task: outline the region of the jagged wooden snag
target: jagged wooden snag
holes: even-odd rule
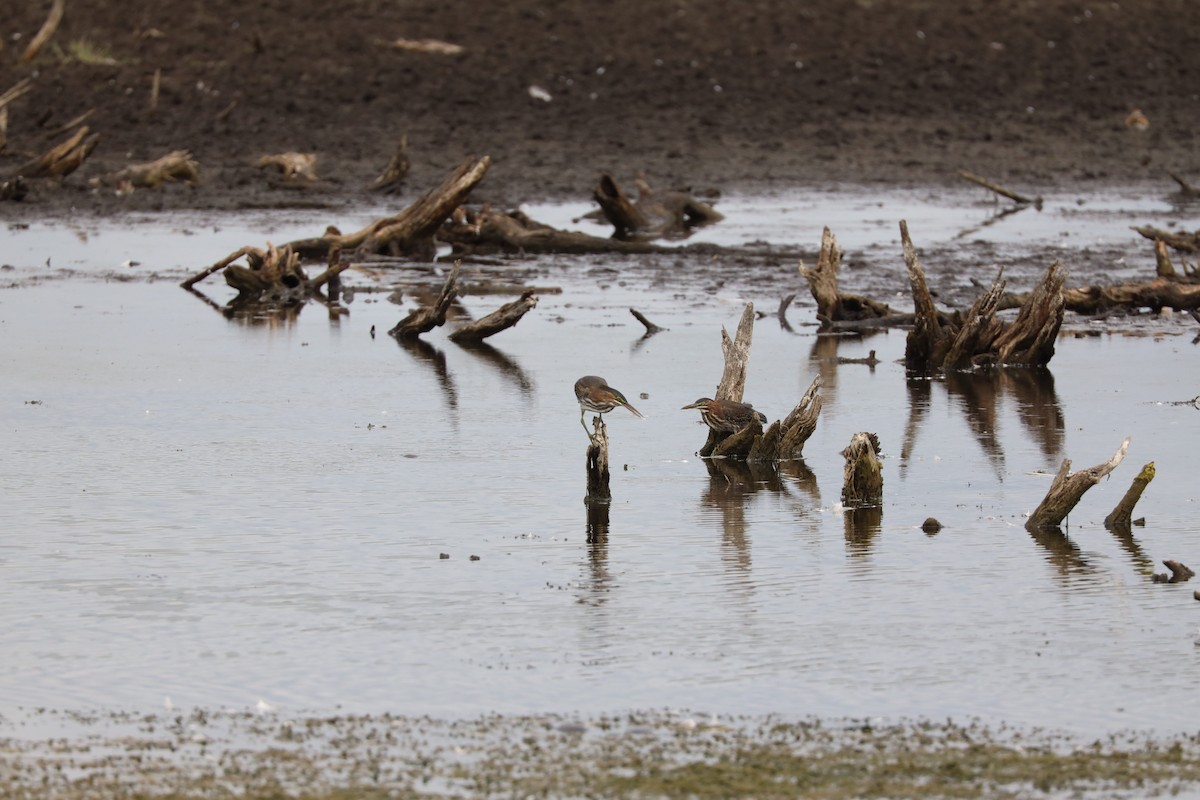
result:
[[[608,504],[611,500],[609,458],[609,443],[606,425],[598,414],[593,419],[593,432],[589,434],[589,443],[586,453],[587,491],[585,502],[589,504]]]
[[[1030,516],[1025,525],[1027,531],[1035,531],[1058,527],[1080,500],[1085,492],[1114,470],[1126,455],[1130,444],[1128,436],[1118,450],[1109,460],[1093,467],[1070,474],[1071,459],[1064,459],[1045,497]]]
[[[891,312],[887,305],[856,295],[840,293],[838,285],[838,274],[843,253],[830,229],[825,227],[822,234],[821,245],[816,266],[810,269],[801,260],[798,271],[807,281],[817,306],[817,315],[823,329],[835,322],[882,318],[889,316]]]
[[[452,270],[445,282],[439,296],[433,304],[416,309],[395,325],[388,333],[397,339],[415,337],[445,323],[448,309],[457,295],[457,284],[462,262],[456,261]]]
[[[640,194],[636,202],[632,201],[612,176],[604,172],[592,194],[605,217],[614,226],[614,237],[619,239],[638,238],[678,238],[686,236],[695,228],[719,222],[724,217],[709,205],[683,192],[654,190],[640,175],[636,182]]]
[[[1109,529],[1129,529],[1132,524],[1132,514],[1133,510],[1147,486],[1153,479],[1156,473],[1154,461],[1146,464],[1132,482],[1122,499],[1109,515],[1104,520],[1105,527]]]
[[[303,302],[307,297],[307,279],[299,263],[299,257],[287,247],[279,249],[270,244],[265,252],[260,251],[252,257],[247,253],[249,265],[245,267],[231,263],[225,269],[224,275],[226,283],[238,291],[237,303],[280,303]]]

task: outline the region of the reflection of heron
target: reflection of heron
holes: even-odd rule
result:
[[[575,383],[575,393],[581,408],[581,424],[587,432],[587,428],[584,418],[585,412],[590,411],[601,416],[619,406],[625,407],[636,416],[643,417],[640,412],[630,405],[622,393],[609,385],[604,378],[597,376],[584,376]]]
[[[712,430],[718,433],[734,433],[741,430],[755,420],[764,425],[768,422],[766,416],[754,409],[751,405],[730,400],[716,400],[708,398],[701,398],[690,404],[685,406],[680,410],[699,409],[703,422]]]

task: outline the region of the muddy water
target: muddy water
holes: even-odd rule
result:
[[[361,290],[340,319],[313,305],[288,320],[229,319],[219,311],[229,291],[203,284],[215,306],[176,287],[178,277],[248,242],[310,234],[313,220],[221,219],[184,226],[156,219],[121,227],[42,225],[0,234],[12,287],[0,292],[0,428],[5,432],[0,471],[0,716],[39,706],[68,709],[252,708],[260,699],[290,713],[346,711],[469,716],[481,713],[684,707],[704,712],[982,719],[1090,732],[1133,727],[1168,732],[1194,728],[1200,675],[1195,587],[1151,582],[1163,558],[1200,563],[1193,453],[1199,412],[1191,406],[1200,351],[1178,325],[1163,323],[1157,335],[1063,337],[1049,372],[931,381],[905,378],[902,332],[839,340],[815,336],[810,305],[793,306],[790,331],[770,317],[757,323],[746,396],[773,420],[785,414],[820,373],[826,409],[801,463],[784,464],[776,474],[712,467],[693,455],[705,437],[696,415],[678,408],[713,389],[721,374],[720,327],[734,328],[745,300],[773,310],[779,296],[730,284],[681,289],[640,270],[627,279],[600,260],[539,259],[529,278],[563,288],[487,349],[463,350],[435,331],[418,346],[400,346],[384,334],[407,310]],[[570,385],[585,372],[608,376],[648,417],[612,413],[613,499],[606,530],[583,507],[585,438]],[[1127,435],[1133,440],[1126,463],[1084,497],[1064,535],[1031,536],[1022,527],[1064,456],[1081,469],[1107,460]],[[855,518],[840,510],[841,448],[860,430],[877,432],[886,455],[882,513]],[[1101,523],[1146,461],[1159,472],[1136,511],[1147,523],[1120,539]],[[644,341],[629,306],[645,310],[668,331]],[[950,243],[962,228],[951,203],[935,237]],[[346,283],[366,289],[390,282],[391,276],[357,271]],[[503,300],[469,295],[463,305],[479,316]],[[836,363],[876,350],[879,366]],[[947,526],[931,537],[917,527],[930,515]]]

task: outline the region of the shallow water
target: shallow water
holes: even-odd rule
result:
[[[776,302],[738,291],[680,294],[645,280],[597,279],[595,260],[540,259],[535,281],[563,288],[486,349],[464,350],[434,331],[418,346],[401,346],[384,334],[407,310],[360,292],[340,319],[313,304],[286,321],[233,320],[175,285],[178,277],[247,243],[311,234],[312,220],[217,219],[189,229],[158,219],[119,229],[91,222],[84,241],[59,224],[0,234],[15,287],[0,292],[0,420],[6,448],[0,464],[0,716],[30,707],[75,708],[252,707],[261,699],[288,713],[344,711],[454,716],[514,712],[683,707],[718,713],[967,718],[1092,732],[1134,727],[1166,732],[1195,728],[1200,671],[1194,586],[1153,584],[1162,559],[1200,562],[1192,449],[1199,413],[1192,405],[1200,351],[1188,335],[1063,337],[1049,372],[909,382],[901,366],[903,332],[842,340],[815,336],[810,305],[792,307],[793,332],[768,317],[757,322],[745,396],[772,419],[784,416],[819,372],[826,406],[802,463],[783,464],[777,475],[711,468],[693,454],[705,439],[697,415],[678,408],[713,390],[721,374],[720,327],[735,328],[744,301]],[[603,537],[585,511],[584,436],[570,386],[583,373],[606,375],[647,417],[611,413],[614,500]],[[1064,536],[1032,536],[1022,527],[1064,456],[1079,470],[1107,460],[1127,435],[1133,440],[1126,462],[1083,497]],[[839,509],[843,447],[858,430],[878,433],[886,458],[882,516],[856,520]],[[1122,541],[1101,524],[1146,461],[1158,472],[1135,512],[1147,522]],[[670,330],[644,341],[630,305]],[[504,298],[471,296],[463,304],[478,317]],[[876,368],[835,362],[872,350],[884,361]],[[388,275],[353,273],[348,286],[388,283]],[[71,280],[28,280],[62,268],[79,271]],[[933,537],[917,527],[930,515],[947,525]],[[219,307],[230,295],[217,281],[205,288]],[[954,218],[937,235],[949,242],[960,229]],[[731,225],[730,238],[766,236]]]

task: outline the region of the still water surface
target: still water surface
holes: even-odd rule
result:
[[[1199,412],[1182,402],[1196,396],[1200,350],[1188,336],[1062,338],[1049,372],[931,381],[905,379],[903,331],[841,341],[814,335],[810,305],[792,309],[793,332],[769,317],[757,323],[745,397],[772,419],[784,416],[819,372],[826,406],[802,463],[783,464],[777,474],[711,467],[694,455],[705,436],[697,415],[679,407],[711,392],[721,375],[720,327],[735,328],[744,300],[773,310],[777,297],[711,295],[685,303],[650,286],[614,283],[602,291],[578,263],[562,259],[541,278],[563,288],[486,349],[463,350],[438,331],[403,347],[384,334],[407,310],[363,293],[336,322],[319,305],[273,325],[232,321],[170,282],[50,281],[0,291],[0,493],[0,716],[31,707],[160,710],[163,706],[249,708],[262,699],[289,713],[344,711],[473,716],[482,713],[682,707],[717,713],[981,719],[1092,732],[1122,728],[1189,731],[1200,708],[1200,608],[1189,585],[1152,583],[1166,557],[1200,565],[1194,453]],[[608,533],[588,542],[583,434],[571,385],[583,373],[603,374],[647,416],[609,415],[614,467]],[[1022,527],[1064,456],[1081,469],[1107,460],[1128,435],[1129,458],[1077,506],[1065,535],[1030,536]],[[875,522],[856,525],[839,508],[843,448],[857,430],[878,433],[885,455],[885,506]],[[163,224],[142,233],[186,249],[190,268],[263,237],[224,221],[219,242]],[[1122,540],[1101,524],[1142,465],[1154,460],[1158,473],[1135,512],[1147,522]],[[120,263],[119,247],[99,247],[75,260],[82,271]],[[645,341],[628,307],[647,309],[667,331]],[[493,295],[463,302],[478,317],[504,301]],[[835,362],[872,350],[883,360],[876,368]],[[44,231],[8,232],[10,253]],[[931,537],[918,527],[930,515],[947,527]],[[97,229],[90,241],[124,241],[120,232]]]

